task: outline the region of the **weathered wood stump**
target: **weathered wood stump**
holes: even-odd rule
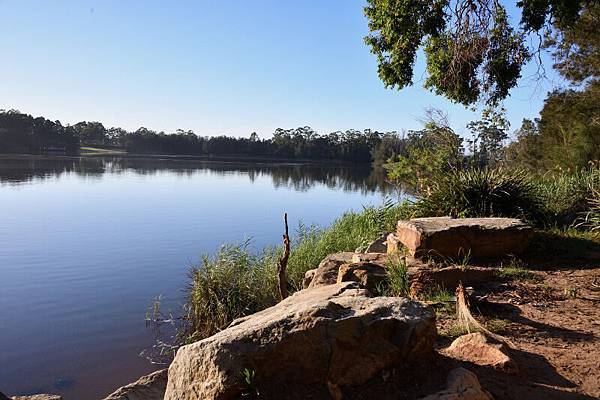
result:
[[[516,255],[521,253],[526,249],[533,230],[529,225],[518,219],[508,218],[464,218],[434,217],[432,218],[417,218],[406,221],[402,220],[398,222],[396,234],[388,240],[388,251],[392,250],[397,247],[395,241],[401,242],[412,256],[417,257],[450,258],[456,260],[464,257],[477,258],[493,258],[505,256],[509,254]]]

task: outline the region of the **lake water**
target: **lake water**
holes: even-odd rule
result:
[[[314,166],[291,164],[264,164],[222,163],[181,160],[92,158],[73,159],[1,156],[0,161],[0,391],[10,395],[49,392],[63,395],[65,400],[99,399],[118,387],[160,367],[150,363],[138,353],[154,344],[155,330],[144,323],[145,312],[154,297],[163,295],[163,308],[180,309],[189,266],[197,263],[201,254],[215,251],[221,244],[240,242],[250,237],[255,248],[280,243],[283,228],[282,215],[288,211],[291,228],[299,223],[327,225],[345,210],[360,209],[362,205],[381,203],[385,190],[379,181],[365,168]]]

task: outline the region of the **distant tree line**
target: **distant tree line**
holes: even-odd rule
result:
[[[120,148],[134,154],[255,156],[291,159],[332,160],[367,163],[373,161],[373,155],[383,150],[381,144],[400,140],[395,132],[384,133],[368,129],[339,131],[321,135],[308,126],[291,129],[276,129],[271,138],[262,139],[254,132],[246,138],[241,138],[226,136],[202,137],[191,131],[178,130],[172,133],[157,132],[143,127],[131,133],[121,128],[105,128],[101,122],[80,122],[71,126],[64,126],[58,121],[53,121],[40,117],[36,118],[15,110],[0,110],[0,153],[21,153],[40,154],[63,148],[66,154],[76,154],[83,146]]]
[[[65,127],[59,121],[53,122],[41,117],[35,118],[30,115],[23,114],[14,110],[5,111],[0,109],[0,153],[38,153],[51,152],[55,150],[62,151],[68,154],[74,154],[78,152],[80,142],[75,127],[69,126]]]

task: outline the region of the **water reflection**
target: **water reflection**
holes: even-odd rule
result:
[[[79,158],[23,156],[0,156],[0,185],[18,185],[37,180],[58,178],[66,174],[74,174],[88,178],[100,178],[106,174],[120,174],[132,172],[141,175],[155,175],[164,171],[184,176],[190,176],[200,173],[223,175],[232,174],[246,176],[253,182],[259,177],[270,176],[275,188],[289,188],[299,191],[307,191],[317,184],[346,191],[359,192],[363,194],[379,192],[388,194],[393,190],[386,182],[383,174],[374,172],[368,165],[341,165],[319,164],[232,162],[182,159],[140,158],[120,157],[87,157]]]

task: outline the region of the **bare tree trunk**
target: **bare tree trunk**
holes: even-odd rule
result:
[[[278,261],[278,282],[279,292],[282,300],[288,297],[287,282],[286,275],[286,271],[288,260],[290,253],[290,241],[288,233],[288,226],[287,213],[284,214],[285,232],[283,238],[284,248],[284,252],[282,256]]]
[[[488,330],[473,317],[470,311],[470,307],[468,295],[461,281],[455,290],[456,298],[456,308],[458,321],[470,334],[472,330],[478,331],[500,342],[504,343],[511,348],[516,348],[512,342],[503,336],[495,334]]]

